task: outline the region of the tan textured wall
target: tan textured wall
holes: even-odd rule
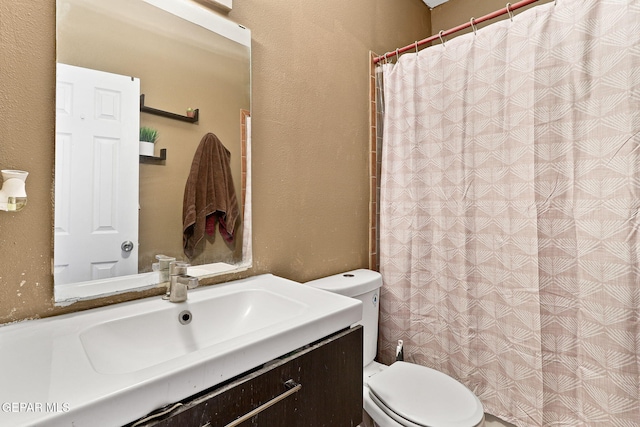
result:
[[[50,261],[52,250],[52,211],[51,194],[53,179],[54,137],[55,49],[55,2],[21,0],[13,2],[0,1],[0,169],[23,169],[30,172],[27,182],[28,204],[23,211],[15,213],[0,212],[0,323],[35,315],[46,315],[51,312],[52,284]]]
[[[251,2],[235,2],[230,18],[250,28],[253,33],[253,170],[254,268],[244,275],[269,272],[302,281],[345,270],[367,266],[369,180],[368,175],[368,51],[384,52],[410,43],[431,33],[429,11],[420,0],[328,0],[323,2],[278,0],[256,0]],[[54,145],[55,1],[14,0],[0,2],[0,167],[30,170],[27,186],[29,201],[25,210],[18,213],[0,212],[0,323],[93,307],[141,296],[133,294],[72,305],[65,309],[54,308],[51,270],[52,244],[52,196]]]
[[[235,2],[229,17],[253,30],[253,162],[255,271],[266,271],[303,281],[338,272],[368,266],[368,206],[369,200],[368,159],[368,51],[384,52],[405,45],[430,33],[428,10],[420,0],[361,0],[316,2],[312,1],[260,0],[251,2]]]

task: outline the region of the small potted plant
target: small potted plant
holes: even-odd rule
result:
[[[152,156],[154,155],[154,145],[158,138],[158,131],[155,129],[147,127],[140,127],[139,144],[139,155]]]
[[[195,116],[195,110],[192,108],[187,108],[186,113],[187,117],[192,118]]]

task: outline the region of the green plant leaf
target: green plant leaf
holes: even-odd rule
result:
[[[158,137],[158,131],[155,129],[148,127],[141,127],[140,129],[140,133],[139,140],[145,142],[149,142],[154,143],[157,141]]]

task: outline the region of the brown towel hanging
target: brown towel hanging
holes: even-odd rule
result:
[[[230,153],[214,133],[207,133],[202,139],[195,153],[185,188],[183,206],[183,242],[184,252],[187,257],[192,258],[196,246],[204,236],[205,231],[212,235],[217,221],[219,225],[219,230],[225,241],[230,243],[234,241],[236,223],[239,218],[239,211],[230,166]]]

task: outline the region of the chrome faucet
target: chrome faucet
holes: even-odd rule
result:
[[[188,263],[174,261],[170,263],[169,271],[170,277],[168,291],[164,298],[169,300],[171,302],[183,302],[187,300],[187,289],[192,289],[198,286],[199,282],[197,277],[189,276],[187,273]]]
[[[176,261],[176,257],[170,257],[160,254],[156,255],[157,263],[152,264],[153,271],[159,271],[159,282],[162,283],[170,281],[170,266],[172,262]]]

